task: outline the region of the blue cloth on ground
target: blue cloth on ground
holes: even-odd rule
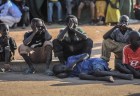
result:
[[[71,74],[71,76],[77,76],[81,73],[91,74],[93,72],[98,68],[99,69],[102,71],[108,71],[109,70],[108,63],[104,60],[100,58],[92,58],[84,60],[75,66]],[[66,66],[69,67],[70,67],[72,63],[79,59],[80,57],[84,55],[85,54],[82,54],[78,55],[69,57],[66,63]]]

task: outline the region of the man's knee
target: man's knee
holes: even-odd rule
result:
[[[43,45],[45,48],[45,46],[49,46],[53,47],[53,45],[51,41],[45,41]]]
[[[107,44],[113,41],[110,39],[106,39],[105,40],[104,39],[102,43],[104,44]]]
[[[103,39],[102,46],[108,48],[108,49],[112,49],[118,46],[117,45],[116,43],[118,42],[116,42],[111,39],[105,39],[104,41]]]
[[[28,54],[30,52],[30,48],[29,47],[24,45],[25,44],[22,44],[18,47],[18,51],[20,55],[23,54]]]

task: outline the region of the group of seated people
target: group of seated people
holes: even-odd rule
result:
[[[104,35],[103,38],[104,39],[102,45],[102,53],[100,58],[90,58],[93,46],[93,42],[82,29],[78,27],[78,19],[73,15],[68,15],[65,21],[66,22],[66,26],[63,30],[62,28],[56,39],[55,39],[51,42],[52,37],[49,33],[42,19],[37,18],[33,18],[31,21],[31,25],[32,31],[26,32],[24,36],[23,44],[20,45],[18,49],[19,53],[23,58],[28,65],[30,67],[26,70],[25,70],[24,74],[31,74],[35,73],[34,63],[45,63],[46,67],[45,74],[50,76],[52,75],[56,76],[60,78],[73,77],[78,77],[83,80],[100,80],[104,81],[115,82],[114,81],[113,77],[122,78],[120,79],[132,80],[134,76],[134,78],[140,78],[140,33],[128,27],[129,17],[125,15],[121,16],[119,24],[115,26]],[[0,56],[1,61],[5,61],[4,67],[0,69],[3,71],[11,71],[12,69],[9,64],[9,62],[13,59],[14,53],[17,48],[16,44],[13,38],[9,36],[9,29],[7,24],[2,23],[1,25],[0,23],[0,35],[1,33],[0,42]],[[109,62],[111,53],[112,51],[115,55],[116,62],[115,63],[115,69],[119,71],[119,72],[114,71],[110,70],[108,62]],[[54,51],[54,56],[59,58],[60,64],[54,65],[52,70],[49,68],[52,60],[52,51]]]
[[[1,0],[0,5],[0,22],[3,23],[7,24],[8,26],[12,28],[16,28],[17,26],[17,24],[22,23],[19,25],[21,25],[23,29],[27,26],[28,26],[30,21],[28,20],[30,19],[29,16],[29,8],[26,4],[25,0]]]

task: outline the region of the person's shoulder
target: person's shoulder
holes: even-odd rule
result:
[[[25,32],[24,37],[26,37],[30,36],[33,32],[31,31],[27,31],[29,32]]]
[[[112,31],[115,32],[120,32],[120,29],[118,28],[116,28]]]
[[[125,45],[123,49],[124,51],[132,49],[130,48],[130,44],[126,45]]]
[[[25,32],[25,34],[32,34],[34,32],[30,31],[26,31],[28,32]]]
[[[59,32],[61,32],[66,28],[60,28]]]

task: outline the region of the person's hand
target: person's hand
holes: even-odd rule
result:
[[[32,45],[31,44],[31,48],[35,48],[36,44]]]
[[[39,42],[41,43],[31,45],[31,48],[34,48],[41,45],[43,43]]]
[[[114,27],[116,28],[120,28],[121,26],[122,25],[118,24]]]
[[[75,24],[73,22],[69,22],[68,24],[68,28],[71,29],[73,29]],[[69,21],[73,21],[72,17],[71,19],[70,17],[71,20]]]

